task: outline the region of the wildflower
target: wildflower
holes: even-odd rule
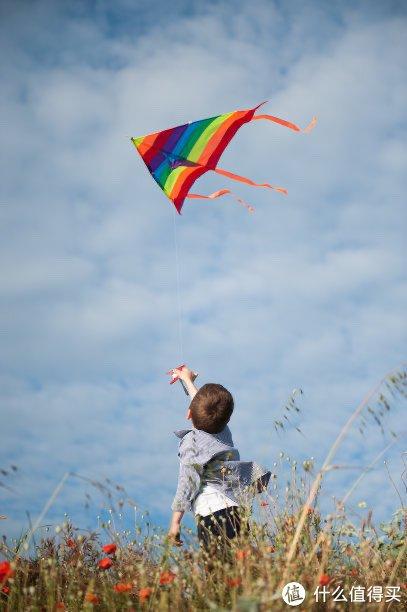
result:
[[[320,586],[324,586],[328,585],[331,579],[328,574],[321,574],[319,578],[319,584]]]
[[[227,585],[232,588],[238,587],[241,585],[242,581],[240,577],[235,577],[237,578],[227,578]]]
[[[351,568],[350,572],[350,576],[355,577],[359,576],[358,575],[358,571],[357,568]]]
[[[85,600],[86,602],[94,604],[98,604],[100,601],[99,597],[95,594],[91,592],[87,592],[85,596]]]
[[[114,555],[117,549],[117,545],[114,543],[110,543],[103,546],[102,549],[105,553],[110,555]]]
[[[264,500],[263,499],[260,503],[260,506],[264,508],[264,507],[268,507],[269,505],[268,501]]]
[[[8,579],[12,577],[14,573],[13,569],[8,561],[0,562],[0,585],[1,593],[6,594],[4,595],[9,595],[10,591],[10,587],[7,584]]]
[[[0,583],[6,582],[13,574],[14,572],[12,568],[10,563],[7,561],[2,561],[4,562],[0,562]]]
[[[250,550],[244,550],[240,549],[235,552],[235,557],[236,559],[241,561],[247,558],[250,554]]]
[[[145,587],[140,589],[138,594],[140,601],[145,601],[149,599],[153,591],[154,590],[150,587]]]
[[[66,541],[66,546],[72,549],[75,548],[76,548],[76,543],[74,539],[70,538],[69,537]]]
[[[55,607],[57,611],[58,610],[65,610],[65,606],[63,602],[58,602]]]
[[[275,551],[275,547],[271,545],[265,547],[265,552],[268,553],[274,553]]]
[[[113,564],[113,562],[110,558],[106,557],[99,561],[99,568],[105,570],[109,569]]]
[[[132,583],[118,583],[113,587],[115,591],[119,593],[123,593],[131,591],[133,588],[133,587]]]
[[[159,584],[162,585],[166,585],[171,583],[175,580],[176,576],[176,574],[175,574],[169,570],[162,572],[159,579]]]

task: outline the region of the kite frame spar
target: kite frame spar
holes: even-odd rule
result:
[[[218,162],[225,149],[240,128],[246,123],[256,120],[268,120],[298,132],[310,132],[316,124],[316,116],[304,130],[290,121],[266,114],[254,115],[264,102],[254,108],[238,111],[193,122],[144,136],[131,139],[154,179],[174,205],[180,215],[185,199],[214,199],[227,194],[233,195],[230,189],[221,189],[209,195],[190,193],[189,190],[196,181],[209,170],[233,180],[252,186],[268,188],[287,195],[287,189],[266,183],[257,183],[247,178],[217,167]],[[244,205],[251,213],[255,209],[238,197],[238,202]]]

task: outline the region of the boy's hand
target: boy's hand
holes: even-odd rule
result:
[[[179,531],[175,534],[171,529],[168,533],[168,539],[169,543],[173,546],[181,547],[183,545],[183,541],[181,540]]]
[[[181,368],[175,368],[170,372],[172,372],[173,380],[178,378],[182,381],[186,389],[191,401],[192,401],[198,390],[194,383],[194,382],[198,375],[198,373],[191,370],[188,366],[185,365]],[[188,410],[187,418],[190,419],[191,417]]]
[[[182,546],[183,542],[180,538],[180,529],[182,518],[185,512],[181,511],[174,511],[172,517],[170,526],[168,534],[168,540],[172,545],[177,546]]]
[[[198,374],[198,373],[193,371],[186,366],[185,366],[181,369],[176,369],[176,367],[173,371],[174,376],[176,376],[180,379],[184,381],[185,383],[192,382],[197,378]]]

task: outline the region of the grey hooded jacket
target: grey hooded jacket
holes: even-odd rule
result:
[[[222,431],[216,434],[212,434],[197,429],[181,430],[173,433],[180,439],[178,455],[180,460],[180,466],[177,490],[171,507],[173,511],[189,511],[196,497],[205,485],[209,484],[230,497],[241,500],[248,492],[252,493],[259,492],[266,488],[271,474],[256,463],[240,461],[239,451],[234,447],[230,430],[227,425]]]

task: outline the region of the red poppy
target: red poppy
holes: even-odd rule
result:
[[[260,506],[263,507],[267,507],[269,506],[269,502],[265,500],[263,500],[260,502]]]
[[[133,585],[130,583],[118,583],[113,587],[116,592],[121,593],[129,592],[133,589]]]
[[[10,592],[10,587],[6,585],[4,586],[3,587],[1,592],[6,595],[8,595]]]
[[[161,585],[166,585],[171,583],[175,580],[176,576],[177,575],[169,570],[162,572],[160,576],[159,583]]]
[[[111,555],[115,554],[115,553],[117,549],[117,545],[114,543],[110,543],[103,546],[102,549],[105,553]]]
[[[235,558],[238,560],[243,560],[247,558],[250,554],[250,550],[237,550],[235,553]]]
[[[73,549],[74,548],[76,548],[76,543],[74,539],[70,538],[69,537],[66,541],[66,546]]]
[[[105,570],[109,569],[113,564],[113,562],[110,558],[106,557],[99,561],[99,568]]]
[[[0,583],[6,582],[8,578],[12,576],[14,572],[12,568],[10,563],[7,561],[2,561],[4,562],[0,562]]]
[[[63,602],[58,602],[55,607],[57,611],[58,610],[65,610],[65,606]]]
[[[328,574],[322,574],[319,578],[319,584],[320,586],[324,586],[328,585],[331,579]]]
[[[358,570],[356,569],[358,568],[352,568],[350,571],[350,575],[353,577],[357,577],[359,574]]]
[[[95,594],[91,592],[87,592],[85,596],[85,600],[86,602],[94,604],[98,604],[100,601],[99,597]]]
[[[150,587],[145,587],[140,589],[138,594],[140,601],[145,601],[149,599],[153,591],[154,590]]]
[[[235,578],[227,578],[227,585],[232,588],[241,586],[242,581],[243,580],[239,577]]]

